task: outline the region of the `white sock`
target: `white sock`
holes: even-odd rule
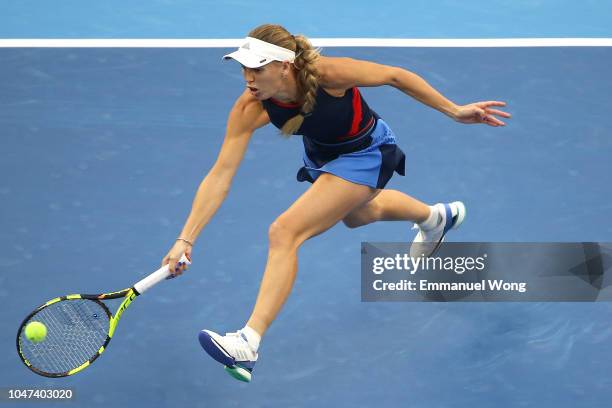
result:
[[[418,224],[421,229],[426,230],[430,230],[436,227],[439,223],[441,218],[437,207],[435,206],[429,206],[430,212],[429,217],[424,221]]]
[[[260,344],[261,338],[261,336],[253,329],[248,326],[244,325],[246,326],[244,328],[240,330],[246,337],[249,344],[256,353],[258,349]]]

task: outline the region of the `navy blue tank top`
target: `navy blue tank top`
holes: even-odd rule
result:
[[[316,97],[316,103],[313,112],[305,118],[303,123],[294,134],[301,135],[320,146],[342,144],[352,140],[361,139],[373,130],[376,120],[378,116],[368,106],[357,87],[349,88],[342,97],[335,97],[327,93],[323,88],[319,86]],[[280,129],[288,119],[292,118],[300,112],[300,105],[285,103],[271,98],[261,102],[273,125]]]

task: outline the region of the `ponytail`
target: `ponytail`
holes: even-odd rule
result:
[[[293,36],[283,27],[279,25],[265,24],[256,28],[249,33],[249,36],[294,51],[296,55],[293,66],[296,71],[296,76],[298,91],[298,95],[297,99],[301,104],[301,109],[299,114],[287,120],[281,128],[281,133],[285,136],[291,135],[297,131],[303,123],[304,119],[312,113],[315,107],[317,91],[319,85],[315,63],[320,55],[320,51],[314,48],[310,42],[306,37],[301,35]]]
[[[297,71],[297,76],[298,93],[303,101],[302,107],[299,114],[286,121],[281,130],[281,133],[287,136],[292,134],[298,130],[302,124],[305,118],[311,114],[315,107],[318,84],[317,72],[315,66],[315,62],[319,56],[319,51],[313,48],[308,39],[303,36],[299,35],[294,37],[296,45],[296,57],[294,62],[294,66]]]

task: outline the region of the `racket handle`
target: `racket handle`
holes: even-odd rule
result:
[[[140,295],[169,276],[170,276],[169,265],[165,265],[149,275],[137,283],[133,287]],[[189,265],[191,264],[190,260],[183,254],[179,261]]]

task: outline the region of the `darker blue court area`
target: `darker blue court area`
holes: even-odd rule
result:
[[[222,142],[228,111],[244,87],[239,65],[219,61],[226,49],[0,49],[0,254],[1,386],[74,388],[76,406],[104,407],[121,402],[124,406],[257,407],[394,406],[427,407],[607,407],[612,396],[611,358],[612,308],[608,303],[461,304],[457,303],[361,303],[360,298],[360,241],[409,241],[413,235],[409,223],[381,223],[354,230],[338,225],[301,248],[297,282],[289,301],[263,342],[252,384],[237,383],[203,352],[196,338],[201,328],[231,332],[241,327],[252,309],[267,254],[267,226],[310,185],[294,180],[301,163],[301,141],[297,136],[285,141],[272,126],[256,132],[225,203],[197,242],[190,271],[181,277],[161,284],[137,300],[124,315],[108,350],[92,367],[72,378],[53,380],[38,377],[22,366],[15,352],[15,332],[22,318],[38,304],[61,294],[120,290],[156,269],[183,225],[199,183],[212,165]],[[325,55],[344,55],[407,68],[419,74],[457,104],[492,99],[505,100],[513,117],[506,128],[460,125],[392,88],[361,89],[366,100],[392,128],[406,157],[406,177],[394,176],[388,185],[430,203],[462,200],[468,208],[463,226],[448,236],[453,241],[610,241],[612,150],[607,112],[612,86],[612,50],[608,48],[560,48],[328,48]]]

